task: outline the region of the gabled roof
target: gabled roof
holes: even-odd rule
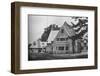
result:
[[[61,29],[62,29],[63,27],[66,32],[66,37],[69,36],[70,37],[75,36],[75,32],[72,27],[68,24],[67,24],[66,20],[62,26],[61,28],[60,26],[60,30],[51,30],[51,32],[50,33],[47,41],[49,42],[47,43],[51,43],[51,41],[55,41],[54,40],[57,36]],[[65,37],[65,36],[64,35],[64,37]]]
[[[68,24],[67,23],[66,21],[65,21],[62,27],[64,27],[64,28],[68,35],[68,36],[72,37],[70,36],[75,36],[75,32],[72,27]]]
[[[75,32],[72,27],[68,24],[67,24],[66,20],[62,26],[59,30],[51,30],[51,31],[47,40],[49,44],[50,43],[52,42],[50,41],[54,41],[54,40],[60,31],[61,28],[62,29],[63,26],[65,30],[69,37],[74,36],[75,36]]]
[[[49,42],[47,43],[51,43],[51,41],[53,41],[57,35],[59,31],[60,30],[51,30],[51,32],[50,33],[47,41]]]

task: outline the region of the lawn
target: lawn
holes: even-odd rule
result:
[[[41,53],[33,53],[35,54],[30,54],[28,59],[31,60],[48,60],[61,59],[71,59],[84,58],[88,58],[88,54],[87,53],[73,54],[55,54]]]

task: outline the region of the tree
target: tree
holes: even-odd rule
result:
[[[82,40],[85,33],[87,33],[88,29],[87,24],[88,21],[87,18],[85,19],[79,19],[78,23],[75,25],[75,24],[71,22],[73,26],[72,28],[75,30],[75,36],[70,37],[72,40],[73,53],[75,53],[75,49],[74,51],[75,47],[74,49],[75,45],[75,41],[78,39],[81,39]],[[77,17],[77,19],[78,19],[78,18]]]

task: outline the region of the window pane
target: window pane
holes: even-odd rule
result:
[[[65,41],[65,38],[60,38],[61,41]]]
[[[64,29],[61,29],[61,33],[64,33]]]
[[[66,46],[66,50],[68,50],[68,46]]]
[[[64,50],[64,47],[59,47],[59,50]]]

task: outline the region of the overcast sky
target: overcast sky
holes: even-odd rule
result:
[[[50,16],[36,15],[28,15],[28,41],[29,43],[33,43],[33,41],[35,41],[39,38],[40,38],[44,31],[44,27],[45,28],[51,24],[56,24],[60,27],[63,25],[66,20],[69,25],[72,20],[72,18],[70,17],[65,16],[67,17],[64,16]]]

